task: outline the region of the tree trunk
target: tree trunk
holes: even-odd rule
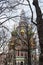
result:
[[[34,5],[36,9],[37,19],[37,28],[39,37],[39,41],[41,49],[41,52],[39,60],[39,65],[43,65],[43,23],[42,14],[40,8],[38,4],[38,0],[33,0],[33,5]]]
[[[28,49],[28,65],[31,65],[31,57],[30,50],[30,46],[29,42],[30,38],[28,34],[28,23],[26,29],[27,33],[27,37]]]

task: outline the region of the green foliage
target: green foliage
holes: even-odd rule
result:
[[[11,32],[12,36],[17,36],[17,30],[15,30]]]
[[[34,34],[35,33],[30,30],[28,33],[28,34],[31,38]]]

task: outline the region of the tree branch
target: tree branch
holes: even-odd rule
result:
[[[34,22],[33,21],[33,13],[32,8],[30,4],[29,0],[26,1],[28,2],[32,15],[31,22],[37,26],[38,25]]]

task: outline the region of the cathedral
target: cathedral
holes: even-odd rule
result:
[[[8,64],[10,65],[11,64],[11,65],[14,65],[15,64],[15,65],[28,65],[28,42],[27,41],[29,41],[29,40],[27,40],[27,26],[28,26],[28,21],[27,18],[26,18],[24,10],[21,11],[20,20],[18,27],[16,29],[17,30],[17,35],[14,34],[14,35],[12,35],[11,39],[8,46],[9,46],[9,55],[11,55],[11,56],[8,57],[11,58],[10,62],[8,61]],[[12,55],[14,55],[12,56]],[[11,63],[9,64],[9,63]],[[8,55],[7,56],[8,56]]]
[[[26,22],[28,22],[26,18],[24,10],[21,11],[20,23],[19,21],[19,26],[17,27],[18,35],[19,39],[18,37],[19,41],[18,40],[19,44],[16,48],[17,49],[16,54],[17,54],[16,57],[16,61],[17,65],[24,65],[28,64],[28,49],[27,36],[26,32],[27,34],[27,28],[26,30],[28,23]]]

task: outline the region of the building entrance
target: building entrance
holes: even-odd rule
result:
[[[22,61],[20,65],[23,65],[23,63]]]

